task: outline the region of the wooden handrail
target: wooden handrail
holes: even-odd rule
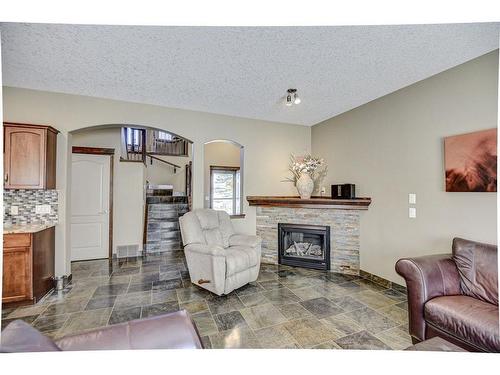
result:
[[[150,158],[167,164],[171,166],[175,169],[179,169],[182,167],[180,166],[175,164],[162,159],[152,155],[148,153],[147,152],[147,157],[151,157]]]

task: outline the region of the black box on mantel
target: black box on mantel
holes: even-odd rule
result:
[[[336,185],[331,185],[331,193],[332,199],[354,199],[355,197],[355,184],[338,184]]]

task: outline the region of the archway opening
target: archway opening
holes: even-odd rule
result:
[[[177,221],[179,217],[191,208],[192,196],[192,175],[193,143],[188,139],[163,129],[133,124],[107,124],[80,129],[70,133],[71,159],[69,166],[68,180],[71,193],[70,210],[71,261],[79,260],[133,257],[177,250],[181,249],[181,239]],[[168,222],[168,226],[161,223]]]
[[[240,144],[234,141],[228,140],[213,140],[204,144],[204,207],[213,209],[226,211],[232,217],[240,217],[244,215],[243,208],[244,175],[243,171],[244,167],[244,147]]]

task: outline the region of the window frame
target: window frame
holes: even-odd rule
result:
[[[230,214],[231,217],[245,217],[242,211],[241,192],[242,187],[241,180],[241,171],[240,167],[222,166],[218,166],[210,165],[210,194],[209,207],[213,209],[214,191],[213,180],[213,176],[214,172],[232,172],[234,180],[232,201],[233,205],[233,214]],[[238,173],[240,174],[239,179],[240,184],[239,189],[236,183]],[[240,196],[240,203],[238,206],[237,201],[238,196]]]

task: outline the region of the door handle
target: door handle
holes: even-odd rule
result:
[[[4,178],[4,182],[7,183],[8,181],[8,173],[6,173]]]
[[[108,214],[108,210],[106,210],[98,212],[98,214]]]

